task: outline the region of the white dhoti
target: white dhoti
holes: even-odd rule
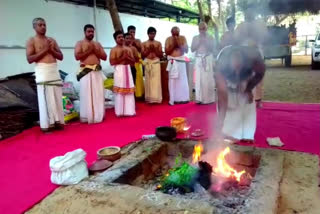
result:
[[[105,114],[105,108],[104,101],[105,103],[104,92],[104,81],[105,77],[100,70],[96,71],[92,70],[80,79],[80,121],[90,123],[88,124],[95,123],[99,123],[103,121]]]
[[[56,63],[37,63],[35,67],[35,71],[37,86],[38,101],[40,120],[40,127],[43,129],[47,129],[53,127],[57,123],[64,124],[64,119],[62,99],[62,83],[58,68]]]
[[[207,104],[212,103],[215,101],[216,92],[215,94],[215,83],[213,69],[213,57],[210,53],[210,55],[204,55],[197,54],[196,58],[195,59],[195,90],[196,94],[195,98],[196,102],[203,104]]]
[[[169,102],[172,106],[175,102],[185,102],[189,101],[190,97],[189,92],[189,88],[187,75],[186,68],[186,64],[184,56],[178,57],[174,57],[168,56],[168,62],[167,71],[169,72],[168,77],[169,75],[169,92],[170,98]]]
[[[134,84],[130,68],[130,65],[117,65],[113,68],[115,68],[114,77],[114,86],[113,91],[115,95],[115,114],[118,116],[132,116],[136,114],[135,107],[135,103],[134,90],[135,92]]]
[[[160,60],[158,59],[152,59],[154,60],[149,59],[145,59],[145,99],[147,103],[161,103],[162,101],[162,96],[161,77],[161,71]]]
[[[256,127],[256,106],[254,102],[248,104],[248,98],[245,94],[240,92],[233,88],[233,89],[228,88],[228,105],[224,122],[222,131],[224,135],[240,140],[253,140],[255,135]]]

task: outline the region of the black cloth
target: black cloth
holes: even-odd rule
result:
[[[92,71],[94,71],[93,69],[85,67],[82,71],[77,74],[77,80],[80,81],[80,79]],[[97,71],[98,71],[102,69],[101,65],[97,65],[96,69],[94,70]]]
[[[135,86],[136,84],[136,70],[135,66],[131,66],[131,71],[134,84]]]

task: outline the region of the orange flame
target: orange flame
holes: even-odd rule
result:
[[[194,164],[198,162],[200,160],[202,152],[203,152],[203,147],[201,142],[200,140],[198,144],[194,146],[193,157],[192,163]]]
[[[247,171],[243,170],[240,172],[239,172],[234,169],[226,162],[225,157],[230,151],[230,148],[228,147],[219,153],[217,160],[217,166],[214,170],[214,172],[216,175],[228,178],[235,178],[239,183],[241,178],[241,176]]]

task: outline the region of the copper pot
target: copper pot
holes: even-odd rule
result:
[[[121,156],[121,148],[116,146],[112,146],[108,147],[102,148],[98,150],[97,155],[99,160],[106,160],[113,161],[118,160]]]

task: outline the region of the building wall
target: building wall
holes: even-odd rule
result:
[[[74,58],[73,52],[73,48],[77,41],[83,39],[83,26],[89,23],[94,25],[93,13],[93,9],[88,7],[51,1],[41,0],[0,0],[0,24],[2,29],[0,35],[0,66],[1,64],[0,78],[21,73],[33,71],[34,65],[29,65],[26,60],[25,53],[25,46],[27,39],[34,35],[32,24],[33,17],[43,17],[47,23],[47,35],[56,39],[64,55],[64,60],[58,64],[60,69],[68,73],[76,72],[79,64]],[[189,46],[191,45],[192,37],[198,33],[197,27],[190,25],[137,16],[126,14],[120,14],[120,18],[125,29],[130,25],[135,25],[137,28],[136,37],[143,41],[147,40],[147,31],[148,27],[153,26],[157,28],[157,39],[164,45],[165,40],[170,34],[171,28],[176,25],[180,27],[181,34],[186,36]],[[96,15],[96,33],[98,37],[98,41],[104,46],[108,54],[112,46],[116,45],[112,36],[114,32],[111,19],[109,12],[102,9],[98,9]],[[108,61],[101,63],[105,70],[112,71]]]

